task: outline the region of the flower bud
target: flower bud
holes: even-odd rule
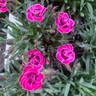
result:
[[[33,45],[37,48],[38,45],[37,44]]]
[[[4,76],[0,76],[0,81],[4,81],[8,79]]]
[[[25,2],[26,7],[27,6],[27,2]]]
[[[56,17],[56,13],[55,12],[52,16],[52,17]]]
[[[14,9],[16,7],[14,6],[18,4],[18,1],[16,0],[9,0],[9,4],[10,8]]]
[[[26,40],[27,38],[28,37],[24,35],[22,38],[22,40]]]
[[[3,91],[7,91],[8,89],[8,87],[7,87],[3,89]]]
[[[20,31],[20,29],[16,29],[18,30],[19,33]]]
[[[51,33],[55,33],[55,30],[54,29],[50,29],[49,32]]]
[[[58,8],[58,6],[56,6],[52,8],[54,9],[52,10],[57,10]]]
[[[68,71],[72,72],[72,70],[69,64],[65,64],[66,67]]]
[[[43,55],[44,56],[46,56],[46,52],[44,50]]]
[[[28,60],[28,52],[25,51],[23,55],[24,59],[24,62],[27,62]]]
[[[52,4],[51,4],[47,6],[47,10],[48,9],[52,7]]]
[[[4,22],[4,19],[2,18],[0,18],[0,22]]]
[[[6,44],[9,45],[14,45],[14,44],[13,40],[9,39],[7,41],[6,39]]]
[[[13,52],[14,48],[15,47],[9,47],[8,52],[7,50],[7,55],[11,54]]]
[[[20,67],[20,70],[23,70],[24,68],[24,66],[22,64]]]
[[[50,40],[49,36],[48,38],[47,36],[47,40]]]
[[[37,43],[39,41],[35,39],[34,42],[35,43]]]
[[[52,69],[43,69],[43,71],[42,71],[45,76],[50,76],[56,73],[57,72]]]
[[[84,47],[85,50],[89,50],[91,48],[87,47]]]
[[[76,65],[76,69],[79,69],[81,65],[80,62]]]

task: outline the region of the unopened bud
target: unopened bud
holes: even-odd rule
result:
[[[68,71],[72,72],[72,70],[69,64],[65,64],[66,67]]]
[[[79,69],[81,65],[80,62],[76,65],[76,69]]]
[[[23,70],[24,68],[24,66],[22,64],[20,67],[20,70]]]
[[[18,32],[20,32],[20,29],[17,29]]]
[[[49,36],[48,38],[47,36],[47,40],[50,40]]]
[[[27,6],[27,2],[25,2],[26,7]]]
[[[96,77],[96,73],[95,71],[95,75]]]
[[[56,6],[52,8],[54,9],[52,10],[57,10],[58,8],[58,6]]]
[[[56,13],[55,12],[52,16],[52,17],[56,17]]]
[[[9,0],[10,3],[18,4],[18,1],[16,0]]]
[[[61,41],[64,43],[65,43],[65,41]]]
[[[9,47],[8,52],[7,50],[7,55],[11,54],[13,52],[14,48],[15,47]]]
[[[49,33],[50,32],[51,33],[55,33],[55,30],[54,29],[50,29]]]
[[[9,39],[7,41],[6,39],[6,44],[9,45],[14,45],[14,44],[13,40]]]
[[[7,91],[8,89],[8,87],[7,87],[3,89],[3,91]]]
[[[22,38],[22,40],[26,40],[27,38],[28,37],[24,35]]]
[[[56,73],[57,72],[52,69],[43,69],[43,71],[42,71],[45,76],[50,76]]]
[[[9,4],[10,8],[14,9],[16,4],[18,4],[18,1],[16,0],[9,0]]]
[[[46,56],[46,52],[44,50],[43,55],[44,56]]]
[[[89,50],[89,47],[84,47],[85,50]]]
[[[37,48],[38,45],[37,44],[33,45]]]
[[[37,43],[38,41],[39,40],[34,40],[34,43]]]
[[[47,6],[47,10],[48,9],[52,7],[52,4],[51,4]]]
[[[24,62],[27,62],[28,60],[28,52],[25,51],[23,55],[24,59]]]
[[[4,81],[8,79],[4,76],[0,76],[0,81]]]
[[[0,22],[4,22],[4,19],[2,18],[0,18]]]

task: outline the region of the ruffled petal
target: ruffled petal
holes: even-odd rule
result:
[[[9,9],[7,7],[3,7],[2,10],[2,12],[5,12]]]
[[[38,21],[42,21],[43,20],[43,16],[38,17],[34,16],[34,18],[33,16],[34,20]]]
[[[34,21],[34,18],[33,18],[31,13],[27,13],[27,19],[31,21]]]
[[[43,78],[44,80],[44,76],[41,72],[36,79],[36,82],[41,82],[42,80]]]
[[[61,58],[61,53],[58,52],[56,55],[56,57],[61,63],[63,60],[62,56]]]
[[[28,66],[23,69],[23,73],[25,73],[30,69],[32,69],[32,67],[30,66]]]

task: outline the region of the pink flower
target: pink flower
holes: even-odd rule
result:
[[[2,12],[6,12],[7,10],[6,3],[7,5],[6,0],[0,0],[0,11]]]
[[[28,20],[32,21],[36,20],[34,21],[42,21],[43,19],[43,15],[42,17],[43,14],[46,10],[47,9],[39,4],[35,4],[33,5],[28,8],[26,13],[27,17]]]
[[[74,61],[75,57],[75,53],[73,52],[73,48],[71,44],[67,44],[60,46],[57,50],[56,58],[62,63],[64,64],[68,64],[73,61]]]
[[[42,67],[45,61],[44,57],[43,56],[39,50],[35,49],[34,49],[30,51],[28,51],[28,60],[27,64],[29,67],[29,65],[33,67],[34,68],[39,69],[37,70],[41,70]],[[24,61],[22,64],[25,66],[25,65]]]
[[[44,76],[41,72],[40,74],[38,70],[31,67],[32,66],[29,66],[25,67],[22,73],[19,78],[19,82],[22,88],[23,87],[25,90],[32,91],[36,89],[40,89],[42,85],[42,81],[44,78]]]
[[[63,12],[60,12],[58,17],[55,19],[55,23],[57,26],[57,30],[61,33],[68,33],[72,30],[74,25],[74,21],[73,20],[69,18],[68,14]]]

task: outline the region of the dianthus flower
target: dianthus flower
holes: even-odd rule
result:
[[[47,9],[39,4],[35,4],[33,5],[32,5],[28,8],[26,13],[27,17],[28,20],[32,21],[36,20],[34,21],[42,21],[43,19],[43,15],[42,17],[43,14],[46,10]]]
[[[41,70],[41,69],[45,61],[44,57],[43,56],[39,50],[35,49],[28,51],[28,59],[27,66],[29,66],[29,65],[33,67],[34,68],[39,69],[37,70]],[[24,61],[23,64],[25,67]]]
[[[74,21],[73,20],[69,18],[68,14],[63,12],[60,12],[58,16],[55,20],[55,24],[57,25],[57,30],[61,33],[68,33],[73,29],[74,25]]]
[[[22,87],[26,90],[28,91],[32,91],[38,89],[40,89],[42,85],[43,82],[42,81],[44,78],[44,76],[41,72],[40,74],[38,70],[31,67],[32,66],[28,66],[24,68],[22,73],[19,78],[19,82],[21,86]]]
[[[71,44],[67,44],[60,46],[57,50],[56,58],[62,63],[64,64],[68,64],[73,61],[74,61],[75,57],[75,53],[73,52],[73,48]]]
[[[0,0],[0,11],[2,12],[6,12],[7,10],[6,3],[7,5],[6,0]]]

